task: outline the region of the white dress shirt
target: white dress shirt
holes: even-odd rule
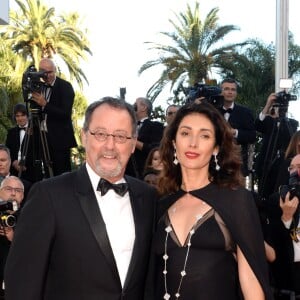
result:
[[[106,230],[115,259],[117,266],[122,286],[124,286],[124,284],[131,259],[135,238],[135,229],[134,222],[130,200],[128,191],[123,197],[117,195],[111,188],[103,197],[97,188],[100,178],[86,162],[87,170],[95,193],[102,216],[106,226]],[[115,183],[125,182],[125,180],[123,179]]]

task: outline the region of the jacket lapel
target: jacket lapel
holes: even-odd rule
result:
[[[98,244],[101,251],[105,257],[112,270],[113,274],[116,274],[119,280],[117,267],[110,244],[107,233],[105,224],[100,211],[88,174],[85,165],[77,172],[76,183],[78,195],[79,202],[84,213],[87,219],[91,229]]]
[[[140,253],[140,251],[143,247],[142,242],[142,238],[144,233],[143,220],[143,216],[145,215],[142,210],[142,201],[143,195],[135,185],[134,181],[130,177],[124,176],[129,185],[129,193],[132,210],[133,214],[135,229],[135,240],[130,262],[125,282],[124,283],[124,289],[129,285],[130,280],[134,274],[134,272]]]

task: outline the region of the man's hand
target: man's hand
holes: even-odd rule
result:
[[[5,227],[1,226],[0,229],[0,235],[4,236],[10,241],[12,241],[13,240],[14,232],[13,228],[9,227]]]
[[[20,164],[18,160],[14,160],[12,163],[13,168],[19,172],[20,170],[25,171],[26,169],[26,167],[21,165]]]
[[[270,111],[270,109],[273,105],[277,97],[276,98],[276,93],[271,93],[268,98],[265,106],[262,112],[264,115],[268,115]]]
[[[37,92],[32,92],[32,98],[30,98],[40,106],[42,107],[46,106],[47,102],[43,95]]]
[[[282,216],[281,218],[283,222],[287,222],[292,220],[293,216],[297,209],[299,202],[298,198],[297,197],[293,197],[290,201],[290,194],[289,191],[285,197],[285,202],[280,196],[280,206],[282,210]]]

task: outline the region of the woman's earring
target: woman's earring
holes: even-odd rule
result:
[[[174,147],[174,157],[173,161],[174,165],[178,165],[179,162],[178,161],[176,153],[176,149]]]
[[[221,170],[220,169],[220,167],[218,163],[217,154],[216,153],[212,154],[214,155],[215,169],[217,171]]]

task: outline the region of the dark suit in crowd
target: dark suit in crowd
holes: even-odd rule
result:
[[[51,93],[49,101],[42,112],[46,115],[47,133],[47,138],[50,154],[50,158],[53,163],[53,170],[55,176],[71,170],[70,155],[70,149],[77,146],[76,140],[75,139],[73,126],[71,118],[74,99],[74,91],[70,83],[58,77],[56,77],[55,83],[51,89]]]
[[[27,150],[24,164],[26,169],[21,172],[20,178],[27,180],[32,183],[42,179],[41,171],[40,166],[34,159],[33,145],[32,134],[28,135],[28,131],[24,136],[21,147],[21,150],[25,155],[24,150],[25,145],[28,141],[28,146]],[[20,147],[20,127],[16,126],[7,131],[6,141],[5,144],[9,148],[12,162],[18,159],[18,154]],[[19,172],[11,166],[10,171],[11,175],[19,176]]]
[[[145,119],[140,126],[138,133],[138,140],[144,143],[142,151],[136,148],[130,159],[126,170],[126,174],[142,179],[143,177],[144,168],[146,160],[151,149],[155,147],[159,146],[161,140],[163,135],[164,127],[162,123],[148,119]]]
[[[291,159],[285,161],[284,156],[286,150],[292,136],[297,131],[298,121],[288,118],[274,118],[270,116],[266,116],[262,122],[258,117],[255,121],[255,129],[262,134],[262,143],[255,164],[255,170],[258,181],[258,188],[259,192],[262,197],[267,197],[278,190],[279,186],[282,184],[287,184],[289,178],[288,167]],[[279,178],[279,173],[281,174]]]
[[[241,146],[241,152],[243,164],[242,169],[244,177],[245,176],[249,175],[248,160],[249,155],[248,154],[248,149],[249,145],[254,143],[256,138],[256,133],[254,123],[254,118],[251,110],[241,105],[234,103],[234,106],[231,112],[229,117],[228,122],[231,126],[233,128],[238,130],[238,135],[236,139],[237,144]]]
[[[294,252],[292,236],[295,236],[295,230],[299,221],[299,209],[294,215],[290,228],[287,229],[284,225],[281,219],[282,211],[279,205],[279,193],[277,192],[271,195],[267,200],[267,205],[272,243],[276,253],[276,260],[270,265],[273,285],[278,290],[292,290],[300,295],[300,262],[294,263]]]

